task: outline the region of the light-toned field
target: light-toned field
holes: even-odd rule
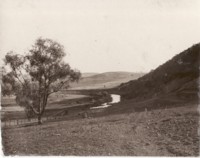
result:
[[[138,73],[126,72],[122,72],[118,71],[120,72],[108,72],[97,74],[92,75],[88,76],[84,76],[78,83],[72,83],[71,85],[71,89],[105,89],[112,88],[118,86],[123,83],[127,82],[131,80],[134,80],[144,75],[144,73]]]
[[[198,127],[199,115],[196,105],[187,105],[189,106],[171,108],[166,110],[160,109],[148,111],[126,113],[122,114],[111,115],[94,118],[81,119],[68,121],[63,120],[58,122],[50,122],[42,125],[7,129],[2,129],[2,133],[4,150],[5,155],[73,155],[98,156],[102,155],[127,156],[129,155],[134,156],[197,156],[199,153],[199,146]]]
[[[89,97],[89,96],[78,94],[68,94],[59,92],[55,94],[54,94],[48,99],[48,103],[49,103],[47,107],[47,109],[50,108],[50,109],[55,108],[53,109],[60,108],[64,108],[65,105],[67,106],[66,104],[62,103],[64,104],[53,104],[51,103],[59,102],[65,100],[71,100]],[[19,106],[19,105],[16,104],[15,97],[3,97],[2,100],[1,105],[2,103],[2,107],[1,111],[5,112],[24,111],[24,108]]]
[[[90,101],[90,96],[78,94],[69,94],[65,92],[59,92],[50,96],[48,100],[48,104],[46,110],[47,108],[45,115],[53,115],[53,114],[58,112],[58,111],[69,107],[78,106],[84,105]],[[1,107],[1,119],[4,120],[22,119],[26,119],[27,118],[23,108],[16,104],[15,97],[4,97],[2,98]]]
[[[96,83],[95,81],[92,83],[93,82],[89,83],[81,83],[81,82],[75,85],[75,84],[73,85],[71,89],[75,90],[86,89],[106,89],[113,88],[118,86],[122,83],[124,83],[131,80],[131,78],[127,78],[125,79],[121,79],[114,81],[102,81],[102,83],[98,83],[98,80]]]

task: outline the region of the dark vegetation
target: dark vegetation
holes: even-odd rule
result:
[[[193,97],[197,98],[198,87],[199,69],[199,65],[200,57],[199,59],[200,49],[200,44],[197,44],[177,55],[170,60],[165,63],[149,73],[138,79],[125,83],[121,84],[118,88],[118,92],[122,94],[122,98],[125,99],[146,99],[163,95],[169,95],[173,94],[177,96],[177,97],[186,98]]]
[[[38,120],[38,124],[41,124],[41,118],[45,111],[49,97],[52,93],[56,93],[64,87],[67,88],[71,82],[78,81],[81,75],[79,71],[72,69],[69,64],[65,63],[63,59],[65,55],[64,47],[60,44],[55,41],[48,39],[38,38],[35,43],[29,51],[29,52],[24,55],[20,55],[13,52],[12,51],[6,54],[5,59],[5,66],[7,66],[7,72],[3,73],[3,94],[6,95],[8,94],[8,89],[16,95],[16,101],[18,105],[23,106],[28,117],[37,116]]]
[[[108,108],[103,115],[118,114],[125,113],[129,113],[137,111],[141,111],[157,109],[163,109],[173,108],[181,106],[186,106],[192,104],[197,105],[199,101],[198,95],[199,75],[200,48],[200,44],[197,44],[182,52],[174,57],[173,58],[149,73],[138,79],[125,83],[123,83],[118,87],[112,89],[108,89],[109,93],[116,93],[121,94],[122,102]]]

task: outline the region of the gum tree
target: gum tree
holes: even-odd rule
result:
[[[78,70],[71,69],[70,65],[64,62],[63,58],[64,58],[65,54],[63,46],[55,41],[48,39],[39,38],[36,41],[31,50],[25,55],[19,55],[12,52],[7,53],[5,57],[5,64],[10,71],[2,77],[6,78],[6,77],[10,79],[10,85],[12,85],[16,95],[16,101],[20,106],[24,107],[26,113],[28,117],[35,115],[37,115],[38,120],[38,124],[41,124],[41,118],[45,111],[48,99],[51,94],[57,92],[63,88],[63,87],[67,88],[71,82],[79,81],[81,74]]]

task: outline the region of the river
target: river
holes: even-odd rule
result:
[[[108,107],[113,105],[111,104],[118,103],[121,101],[121,96],[116,94],[111,94],[112,101],[110,102],[104,103],[100,106],[90,108],[90,109],[94,109],[107,108]]]

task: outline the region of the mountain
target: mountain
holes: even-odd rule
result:
[[[173,57],[173,58],[149,73],[138,79],[121,84],[118,88],[118,92],[122,94],[122,99],[141,99],[152,98],[158,96],[169,95],[173,95],[177,96],[181,98],[190,98],[197,97],[198,89],[199,65],[200,57],[199,59],[200,49],[200,43],[195,45],[194,45],[188,49]]]
[[[123,72],[119,71],[121,72],[107,72],[98,74],[90,75],[84,75],[78,83],[72,83],[71,85],[71,89],[91,89],[108,88],[112,88],[120,85],[121,83],[128,82],[128,81],[136,79],[144,75],[144,73],[137,73],[127,72]]]

